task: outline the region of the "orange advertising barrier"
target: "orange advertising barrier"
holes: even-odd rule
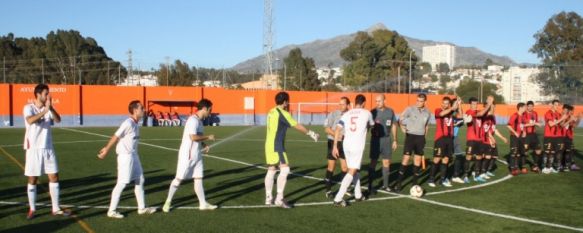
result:
[[[213,112],[223,114],[243,114],[247,113],[245,109],[245,98],[253,98],[254,113],[265,113],[268,111],[260,107],[262,102],[257,100],[263,96],[257,94],[262,91],[233,90],[228,90],[220,88],[204,88],[204,97],[212,101],[213,103]]]
[[[55,108],[64,116],[86,118],[90,121],[99,120],[96,124],[107,122],[109,116],[123,116],[128,114],[127,104],[133,100],[139,100],[145,105],[146,110],[150,110],[157,114],[160,112],[177,113],[181,115],[188,115],[196,112],[196,102],[204,97],[210,99],[213,103],[213,112],[222,117],[227,117],[227,121],[236,122],[234,119],[251,116],[260,117],[252,122],[261,122],[266,113],[275,106],[275,95],[280,91],[272,90],[231,90],[220,88],[182,87],[132,87],[110,86],[49,85]],[[342,96],[347,96],[353,103],[357,92],[327,92],[305,91],[289,91],[291,100],[290,111],[296,116],[301,107],[300,113],[314,116],[329,113],[337,108],[337,104]],[[22,109],[24,105],[34,100],[34,84],[0,84],[0,115],[4,121],[22,116]],[[399,113],[409,106],[415,105],[417,98],[417,94],[403,94],[385,93],[385,97],[387,105]],[[508,105],[500,104],[495,107],[497,117],[507,118],[516,111],[516,104]],[[440,107],[443,95],[428,95],[426,106],[431,112]],[[380,93],[360,93],[366,96],[366,109],[372,109],[375,105],[375,98]],[[551,106],[547,105],[536,105],[535,110],[541,119]],[[576,106],[576,113],[583,112],[583,106]],[[72,124],[85,124],[81,121],[75,121],[71,119]],[[18,120],[12,120],[11,125],[20,124]],[[464,110],[469,109],[469,104],[463,104]]]
[[[51,97],[54,108],[62,115],[80,115],[80,86],[76,85],[49,85],[49,94]],[[12,98],[11,96],[12,113],[16,116],[22,116],[23,112],[23,105],[34,102],[35,97],[34,92],[35,85],[31,84],[12,84]]]
[[[137,100],[144,102],[144,87],[129,87],[107,86],[82,86],[82,115],[128,115],[128,105],[130,101]]]
[[[0,115],[1,115],[5,116],[10,115],[11,111],[10,107],[11,101],[11,95],[10,90],[11,86],[8,84],[0,84]]]

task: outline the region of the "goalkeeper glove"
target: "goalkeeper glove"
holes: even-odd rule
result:
[[[319,135],[313,131],[311,130],[309,130],[306,135],[308,135],[310,137],[316,142],[318,141]]]

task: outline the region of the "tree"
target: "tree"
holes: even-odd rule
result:
[[[449,65],[446,63],[439,63],[437,66],[437,72],[445,74],[449,73],[450,69]]]
[[[409,55],[412,50],[405,39],[396,32],[384,29],[374,30],[371,34],[364,32],[358,32],[352,42],[340,52],[340,56],[349,63],[344,68],[343,75],[348,85],[355,89],[362,89],[374,91],[397,91],[398,75],[400,69],[401,76],[407,75],[409,64]],[[412,68],[418,60],[416,56],[412,53]],[[406,85],[406,82],[401,82],[402,86]]]
[[[466,103],[470,97],[474,97],[479,98],[480,96],[481,82],[471,79],[467,79],[459,83],[461,84],[456,88],[456,94],[462,98]],[[497,86],[493,84],[485,82],[482,85],[483,90],[482,95],[482,100],[485,101],[487,95],[493,95],[496,103],[504,103],[504,98],[500,95],[496,94]]]
[[[439,80],[440,82],[440,87],[439,94],[449,94],[450,92],[447,87],[447,83],[451,82],[452,80],[452,78],[451,77],[446,75],[442,75]]]
[[[287,58],[284,58],[284,62],[287,72],[286,88],[289,90],[320,90],[320,83],[313,58],[309,58],[303,57],[301,49],[295,48],[289,51]],[[283,78],[280,78],[280,86],[284,87],[284,82]]]
[[[120,75],[126,77],[126,70],[120,63],[108,57],[104,49],[98,45],[97,41],[90,37],[83,37],[78,31],[70,30],[58,30],[49,32],[45,38],[38,37],[28,38],[15,37],[11,32],[5,36],[0,36],[0,56],[6,60],[6,82],[15,83],[38,83],[43,82],[55,84],[111,84],[120,79]]]
[[[487,69],[487,67],[493,65],[498,65],[494,62],[489,58],[488,57],[485,61],[484,66],[485,69]]]
[[[419,69],[419,73],[422,75],[426,74],[431,73],[432,69],[431,64],[426,62],[422,62],[418,64]]]
[[[529,51],[536,54],[542,61],[543,72],[539,73],[538,80],[547,94],[555,94],[568,100],[573,98],[573,91],[579,88],[583,82],[583,69],[582,65],[583,57],[583,19],[576,12],[560,12],[549,19],[542,30],[538,31],[534,36],[536,42]]]
[[[433,74],[429,75],[429,76],[432,82],[437,82],[439,79],[437,75]]]

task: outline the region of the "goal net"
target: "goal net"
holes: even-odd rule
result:
[[[305,125],[323,125],[326,118],[329,113],[333,111],[338,109],[338,103],[313,102],[300,102],[298,103],[294,103],[290,104],[290,111],[294,116],[294,117],[298,122]]]

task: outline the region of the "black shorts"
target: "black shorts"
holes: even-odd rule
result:
[[[434,148],[434,157],[451,157],[453,154],[454,145],[452,137],[442,137],[435,141]]]
[[[573,139],[571,139],[567,137],[565,137],[564,140],[564,147],[565,151],[574,151],[574,148]]]
[[[523,155],[525,154],[525,150],[526,138],[521,137],[517,137],[513,135],[511,135],[510,138],[510,153],[513,155]]]
[[[533,149],[531,150],[540,150],[541,148],[540,142],[536,133],[531,133],[526,135],[525,150],[526,151]]]
[[[480,141],[467,141],[466,146],[467,146],[466,151],[466,155],[476,156],[480,156],[484,154],[483,149],[484,151],[484,143],[483,143]]]
[[[549,153],[560,154],[564,149],[564,137],[545,137],[543,140],[543,149],[545,154],[551,154]]]
[[[384,160],[391,160],[393,151],[392,148],[392,137],[371,137],[370,146],[370,151],[369,156],[371,160],[377,160],[380,158],[379,157]]]
[[[424,155],[425,141],[425,136],[423,135],[419,135],[407,134],[405,140],[404,150],[403,154],[408,156],[415,155]]]
[[[328,144],[327,142],[328,147],[327,159],[330,160],[337,160],[332,154],[332,153],[334,142],[333,140],[328,139]],[[339,158],[344,159],[345,159],[345,153],[344,155],[343,145],[342,141],[338,141],[337,147],[338,147],[339,154]]]
[[[496,147],[492,147],[491,145],[487,144],[483,144],[483,154],[486,156],[498,157],[499,156],[498,152],[498,148]]]

